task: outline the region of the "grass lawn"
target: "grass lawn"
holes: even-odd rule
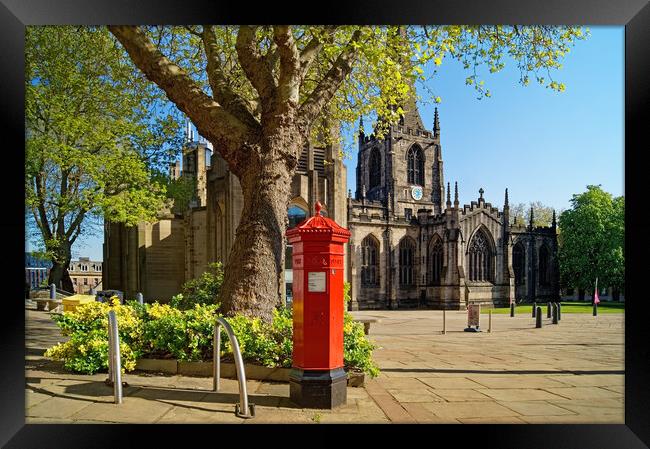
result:
[[[591,302],[561,302],[561,313],[585,313],[592,314],[593,310]],[[605,313],[624,313],[624,302],[606,302],[602,301],[598,306],[598,314]],[[520,315],[532,316],[532,304],[524,304],[515,306],[515,316]],[[491,309],[493,314],[509,314],[511,308],[507,307]],[[543,316],[545,317],[547,308],[546,303],[538,303],[542,310]],[[480,313],[487,314],[490,309],[482,308]]]

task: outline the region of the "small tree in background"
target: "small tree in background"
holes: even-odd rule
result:
[[[609,193],[602,190],[600,186],[589,185],[586,192],[574,195],[571,201],[572,207],[561,214],[559,220],[560,233],[558,237],[559,243],[559,259],[561,284],[566,287],[574,287],[580,290],[593,291],[596,276],[600,286],[623,290],[625,275],[624,233],[624,197],[614,197]]]
[[[81,235],[92,233],[101,226],[102,219],[133,225],[142,220],[154,220],[165,200],[165,181],[152,179],[152,170],[164,170],[180,147],[181,127],[178,111],[166,102],[162,94],[136,70],[105,28],[47,26],[26,28],[26,153],[25,180],[28,235],[35,239],[53,265],[47,281],[73,292],[73,285],[68,272],[73,245]]]
[[[533,226],[543,226],[547,227],[552,225],[553,208],[545,205],[539,201],[529,202],[527,206],[525,203],[518,203],[510,206],[510,212],[513,224],[516,220],[516,223],[528,225],[530,217],[531,206],[533,210]]]

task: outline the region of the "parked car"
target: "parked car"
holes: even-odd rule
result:
[[[117,290],[104,290],[96,292],[95,300],[100,302],[104,302],[108,301],[111,297],[116,296],[119,298],[121,304],[124,304],[124,292]]]

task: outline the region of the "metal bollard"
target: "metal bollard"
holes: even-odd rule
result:
[[[492,310],[489,310],[489,320],[488,329],[488,333],[491,333],[492,316]]]
[[[136,296],[136,298],[139,304],[142,305],[143,305],[143,294],[140,292],[138,292]]]
[[[549,302],[551,301],[547,302],[547,318],[551,318],[551,302]]]
[[[561,303],[558,302],[557,305],[557,309],[558,321],[562,320],[561,319]]]
[[[597,310],[598,308],[597,303],[594,303],[593,306],[593,316],[598,316],[598,312]]]
[[[56,299],[56,286],[54,283],[50,285],[50,294],[49,298],[53,300],[54,299]]]
[[[515,316],[515,305],[516,304],[512,303],[510,305],[510,316],[513,317]]]
[[[109,323],[109,355],[110,361],[109,365],[112,369],[111,381],[113,382],[115,404],[122,404],[122,395],[121,364],[118,328],[117,318],[114,310],[110,310],[108,315]]]
[[[220,340],[221,342],[220,331],[221,327],[217,322],[213,335],[213,391],[219,391],[220,387]]]
[[[536,312],[537,306],[536,302],[533,302],[532,313],[532,317],[535,318],[536,316]]]
[[[541,307],[537,307],[536,316],[536,328],[541,328],[542,326],[542,320]]]
[[[552,316],[552,324],[558,324],[558,312],[557,304],[555,303],[553,303]]]
[[[446,334],[446,311],[447,310],[443,309],[443,327],[442,334]]]

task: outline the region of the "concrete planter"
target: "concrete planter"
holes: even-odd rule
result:
[[[348,371],[347,374],[347,385],[351,387],[363,387],[365,382],[365,374],[362,372]]]
[[[173,359],[138,359],[136,362],[136,369],[144,371],[159,372],[171,374],[178,374],[177,360]]]
[[[178,361],[174,359],[143,359],[137,360],[135,369],[139,370],[153,372],[158,372],[191,376],[208,377],[212,377],[212,362],[192,362]],[[291,368],[270,368],[253,364],[245,363],[244,366],[247,379],[272,381],[281,382],[288,382]],[[363,387],[365,378],[363,373],[349,371],[348,374],[348,386],[355,387]],[[236,378],[236,367],[234,363],[222,362],[220,367],[221,371],[221,377],[226,378]]]

